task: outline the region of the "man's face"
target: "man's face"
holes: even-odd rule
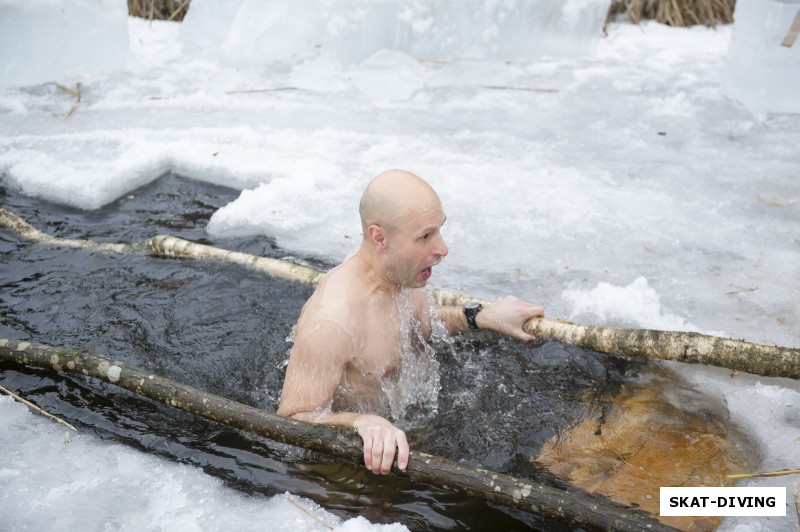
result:
[[[432,267],[438,264],[448,253],[448,249],[441,234],[441,230],[446,218],[438,198],[422,205],[416,206],[398,221],[397,226],[388,235],[389,246],[385,261],[385,269],[389,279],[405,288],[423,288],[432,274]]]

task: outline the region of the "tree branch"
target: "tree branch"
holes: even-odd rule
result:
[[[634,357],[677,361],[710,365],[766,376],[800,379],[800,348],[770,346],[690,332],[616,328],[575,324],[567,321],[535,318],[525,323],[525,330],[539,339],[547,339],[575,345],[596,351]],[[121,253],[141,251],[154,256],[189,258],[200,260],[210,259],[234,264],[263,273],[311,285],[317,284],[325,272],[284,260],[258,256],[195,243],[172,236],[159,235],[135,244],[113,243],[99,243],[88,240],[61,239],[44,234],[10,211],[0,208],[0,223],[22,238],[50,245]],[[434,289],[434,297],[439,305],[461,305],[467,301],[487,301],[446,290]]]
[[[105,381],[161,403],[204,417],[231,427],[263,436],[271,440],[323,453],[358,465],[362,465],[362,444],[353,431],[291,420],[211,394],[88,351],[67,349],[0,338],[0,360],[68,373],[82,374]],[[406,471],[399,471],[395,465],[393,472],[411,479],[447,487],[474,497],[593,529],[624,531],[644,530],[668,531],[673,529],[642,513],[623,507],[605,499],[580,492],[568,492],[526,480],[485,470],[424,453],[412,451]]]

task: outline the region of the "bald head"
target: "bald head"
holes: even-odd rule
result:
[[[404,217],[413,214],[414,207],[423,203],[433,201],[440,204],[438,196],[429,184],[419,177],[410,172],[402,170],[388,170],[375,177],[367,186],[362,196],[359,209],[362,225],[362,230],[366,236],[368,227],[375,224],[390,230],[398,228]]]

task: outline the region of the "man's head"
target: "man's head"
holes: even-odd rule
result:
[[[424,180],[409,172],[401,170],[389,170],[378,175],[367,186],[363,194],[359,208],[362,224],[364,243],[378,256],[379,274],[390,283],[406,287],[423,288],[431,274],[431,267],[439,263],[448,251],[440,232],[445,216],[438,195]]]

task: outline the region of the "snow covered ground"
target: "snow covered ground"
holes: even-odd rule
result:
[[[171,462],[119,444],[110,444],[90,435],[77,434],[33,412],[4,394],[0,399],[0,437],[4,458],[0,471],[0,483],[3,487],[0,503],[3,516],[2,530],[45,530],[192,531],[263,531],[267,522],[270,530],[285,532],[325,531],[356,532],[368,530],[395,532],[407,530],[403,525],[373,525],[362,517],[344,521],[310,501],[287,493],[267,500],[242,494],[196,468]]]
[[[360,232],[356,210],[362,188],[374,174],[391,167],[407,168],[426,178],[440,192],[448,217],[444,232],[451,252],[433,276],[434,284],[489,298],[511,293],[545,305],[548,316],[586,323],[699,331],[800,348],[800,114],[757,114],[726,96],[723,78],[732,27],[675,29],[655,24],[612,23],[605,38],[597,28],[578,27],[562,53],[543,46],[522,59],[507,59],[500,44],[488,56],[428,46],[429,55],[410,55],[419,48],[377,49],[303,43],[267,62],[255,56],[233,61],[197,45],[197,26],[128,19],[130,61],[119,69],[71,69],[51,80],[74,90],[80,82],[80,101],[52,83],[0,88],[0,171],[6,184],[27,194],[86,209],[98,208],[169,171],[242,190],[239,198],[216,212],[206,230],[222,246],[227,236],[268,235],[293,254],[338,262],[356,245]],[[677,371],[699,387],[725,397],[734,418],[764,447],[764,469],[796,468],[800,463],[800,396],[796,382],[746,377],[732,380],[725,371],[674,364]],[[258,46],[259,17],[238,17],[237,42],[229,35],[216,36],[229,46]],[[31,440],[44,447],[61,432],[40,427],[32,434],[3,430],[3,447]],[[794,529],[790,518],[780,522],[753,519],[725,522],[731,528]],[[223,487],[208,480],[208,496],[221,506],[245,504]],[[438,19],[412,12],[405,20],[421,33]],[[568,2],[574,20],[583,20],[593,2]],[[181,479],[196,473],[174,468],[174,481],[185,488],[196,481]],[[2,402],[3,419],[22,415],[18,407]],[[0,484],[16,478],[13,468],[0,470]],[[85,442],[101,453],[105,444]],[[289,503],[275,502],[285,513]],[[129,460],[156,460],[143,455]]]

